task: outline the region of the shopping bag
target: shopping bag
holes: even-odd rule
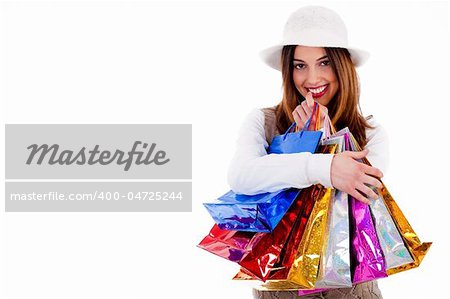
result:
[[[349,221],[348,194],[335,189],[335,195],[332,200],[330,211],[328,233],[325,240],[323,253],[320,261],[318,277],[314,288],[327,288],[348,287],[352,286],[350,263],[350,232]]]
[[[413,259],[404,242],[384,202],[383,198],[380,195],[377,199],[372,201],[369,206],[375,225],[378,238],[379,239],[381,248],[386,261],[386,268],[389,275],[389,269],[393,269],[413,262]]]
[[[301,194],[300,199],[303,203],[303,207],[301,212],[298,216],[293,228],[290,233],[289,237],[280,255],[280,259],[278,261],[275,265],[270,277],[273,280],[286,279],[291,266],[295,258],[296,250],[300,243],[307,224],[307,222],[310,216],[316,200],[315,200],[320,194],[320,186],[314,185],[303,190]]]
[[[327,227],[330,204],[336,190],[330,188],[326,188],[320,185],[317,185],[320,191],[320,193],[314,203],[314,207],[308,220],[308,222],[300,243],[296,251],[295,258],[287,276],[287,280],[307,289],[313,288],[316,282],[318,274],[318,269],[320,260],[327,234]],[[325,152],[334,153],[336,149],[336,145],[327,145]]]
[[[351,252],[353,264],[353,272],[352,283],[359,283],[380,278],[387,276],[386,269],[386,264],[376,230],[370,209],[368,205],[356,199],[349,195],[350,201],[350,212],[352,227],[352,248]],[[346,128],[344,136],[346,145],[346,150],[354,151],[358,150],[355,141],[348,129]]]
[[[268,238],[264,246],[261,246],[246,257],[246,263],[239,263],[242,265],[240,270],[233,279],[238,280],[263,280],[267,283],[263,285],[269,288],[276,284],[276,289],[290,289],[293,287],[298,290],[298,285],[286,280],[291,266],[295,257],[296,250],[301,240],[315,202],[315,198],[319,196],[321,188],[317,185],[303,189],[297,202],[301,204],[298,215],[291,229],[285,242],[280,251],[277,247],[278,241],[270,243],[272,239]],[[279,251],[280,252],[278,260],[272,265],[268,266],[266,260],[274,260]],[[251,271],[247,270],[244,266],[250,269],[257,269]],[[261,273],[267,273],[267,281],[264,274]],[[259,265],[265,265],[263,268]],[[277,232],[277,228],[273,233]],[[293,217],[297,216],[292,214]]]
[[[335,189],[335,194],[332,200],[328,218],[328,226],[321,257],[319,264],[319,270],[317,280],[314,288],[326,288],[351,287],[350,254],[350,234],[349,219],[348,198],[347,194]],[[334,128],[330,122],[326,128],[330,127],[333,133],[330,137],[326,130],[326,139],[322,140],[322,145],[336,145],[336,154],[345,150],[345,141],[344,136],[337,135]]]
[[[410,263],[413,260],[402,239],[400,234],[393,221],[381,197],[370,202],[369,208],[374,221],[378,238],[386,263],[386,270]],[[358,150],[359,148],[354,137],[348,129],[347,127],[334,134],[337,136],[345,137],[347,147],[352,150]],[[369,165],[371,164],[367,160],[361,161]]]
[[[239,231],[223,230],[219,228],[217,224],[214,224],[208,235],[204,237],[202,241],[197,246],[209,252],[224,258],[233,262],[239,262],[243,257],[249,253],[254,246],[260,240],[264,233],[259,233]]]
[[[285,245],[294,224],[304,208],[305,204],[305,201],[296,199],[292,205],[279,223],[271,233],[264,233],[264,235],[252,249],[250,253],[245,256],[239,263],[244,268],[255,278],[263,281],[267,280]]]
[[[422,243],[404,215],[391,195],[384,185],[381,189],[381,195],[385,204],[401,235],[405,244],[412,256],[413,260],[412,262],[407,264],[398,266],[387,270],[388,275],[390,275],[414,268],[418,267],[421,263],[426,254],[431,246],[432,242],[424,242]]]
[[[230,230],[237,230],[255,232],[271,232],[277,225],[291,205],[300,192],[300,189],[290,188],[276,191],[253,195],[237,194],[231,190],[213,202],[208,203],[204,203],[204,205],[216,223],[221,229]]]
[[[268,149],[268,154],[285,154],[306,152],[315,153],[322,137],[322,131],[317,130],[318,122],[319,121],[313,122],[313,118],[320,120],[320,109],[317,102],[315,102],[313,112],[311,116],[305,124],[302,130],[298,132],[292,132],[293,128],[295,128],[296,124],[297,123],[293,122],[284,134],[274,136],[270,145]],[[313,130],[309,130],[312,123],[317,127]]]
[[[295,259],[288,274],[288,280],[306,288],[313,288],[317,279],[318,269],[320,258],[324,240],[329,206],[333,191],[331,188],[323,188],[321,190],[321,194],[315,204],[303,236],[297,251]]]
[[[382,188],[378,190],[379,193],[401,236],[413,260],[411,263],[397,266],[393,268],[387,269],[387,274],[390,275],[414,268],[419,266],[431,246],[432,242],[421,242],[419,238],[413,229],[397,204],[384,184],[382,182]],[[357,150],[361,149],[354,137],[350,136],[352,142]],[[363,162],[369,165],[371,165],[369,161],[364,157]]]
[[[422,243],[410,225],[387,189],[383,183],[382,188],[377,191],[380,196],[377,200],[372,201],[369,207],[370,214],[367,214],[367,209],[363,208],[356,211],[352,210],[354,217],[354,221],[359,223],[361,227],[364,227],[364,218],[370,220],[369,215],[373,218],[377,237],[381,248],[382,255],[385,260],[386,275],[390,275],[413,268],[418,267],[432,244],[428,242]],[[364,254],[368,260],[371,256],[374,259],[366,269],[362,269],[361,264],[357,265],[355,269],[359,274],[355,273],[353,279],[353,284],[386,276],[382,270],[383,262],[378,251],[374,245],[371,249],[364,250],[360,244],[354,245],[355,260],[358,262],[358,253],[360,259],[364,259]],[[345,136],[347,147],[356,150],[360,151],[361,149],[353,135],[349,131],[347,127],[335,134]],[[371,227],[373,225],[368,225],[369,231],[359,235],[359,240],[363,240],[363,236],[367,245],[371,244],[376,239]],[[317,288],[310,290],[298,290],[298,295],[301,296],[328,290],[330,288]],[[365,157],[361,162],[371,165]],[[357,204],[362,206],[366,204],[358,202]],[[398,234],[402,236],[402,240],[398,239]],[[391,217],[385,214],[387,210]],[[381,268],[376,268],[377,263]],[[353,198],[352,203],[356,202]]]
[[[380,278],[387,276],[386,269],[386,265],[373,222],[368,205],[350,196],[351,200],[351,218],[353,230],[352,237],[352,250],[351,250],[354,266],[352,279],[353,283],[359,283]]]
[[[326,189],[321,186],[324,192],[316,202],[301,242],[297,250],[296,257],[289,271],[287,280],[295,283],[305,288],[311,289],[315,287],[316,282],[319,277],[319,265],[323,269],[320,284],[324,284],[327,278],[330,278],[332,270],[328,268],[329,272],[325,273],[325,265],[320,265],[320,261],[325,262],[327,258],[325,249],[329,249],[328,244],[332,247],[332,240],[329,236],[331,223],[328,219],[332,214],[332,208],[330,205],[334,200],[335,190],[330,188]],[[334,153],[343,149],[343,142],[341,138],[330,140],[331,137],[329,131],[331,125],[331,133],[335,133],[335,129],[327,117],[328,123],[324,124],[326,135],[322,143],[325,146],[323,152]],[[347,266],[349,262],[348,256],[343,255],[342,258],[347,258]],[[347,204],[344,200],[343,205]]]

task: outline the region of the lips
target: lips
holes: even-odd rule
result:
[[[329,85],[327,84],[324,85],[316,87],[310,87],[312,88],[305,87],[312,95],[314,99],[320,98],[321,97],[327,92]]]

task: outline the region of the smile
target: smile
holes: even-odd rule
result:
[[[313,98],[318,98],[324,95],[326,92],[328,88],[328,84],[322,86],[313,88],[308,88],[306,87],[307,90],[312,93]]]

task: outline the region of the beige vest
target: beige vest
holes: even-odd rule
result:
[[[272,107],[264,108],[260,109],[264,112],[265,120],[264,124],[265,130],[265,136],[268,143],[270,145],[272,140],[274,136],[282,134],[278,131],[276,124],[275,106]]]

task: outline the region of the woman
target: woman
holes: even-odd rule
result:
[[[378,197],[370,187],[381,187],[380,179],[388,164],[388,140],[386,131],[371,118],[363,118],[359,108],[359,86],[355,67],[360,65],[369,57],[366,52],[350,47],[347,42],[347,33],[345,25],[336,13],[326,8],[317,6],[308,6],[295,11],[289,18],[284,30],[284,39],[281,44],[267,49],[261,52],[262,59],[270,66],[281,71],[283,82],[283,98],[279,104],[271,108],[256,109],[249,114],[241,128],[236,151],[229,168],[228,179],[231,189],[237,193],[252,194],[275,191],[287,187],[305,188],[314,184],[321,184],[326,187],[340,190],[365,203]],[[335,154],[317,154],[305,153],[268,155],[266,151],[274,135],[283,134],[294,120],[300,130],[310,116],[315,100],[321,108],[323,119],[327,113],[337,130],[348,127],[364,151],[358,152],[346,152]],[[349,288],[344,288],[302,297],[303,298],[382,298],[376,282],[368,282]],[[296,292],[280,291],[261,291],[254,289],[254,298],[297,298]],[[363,164],[356,160],[366,157],[374,167]]]

